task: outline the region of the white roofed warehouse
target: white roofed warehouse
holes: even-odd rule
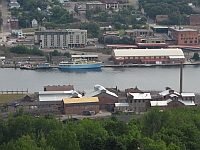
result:
[[[130,63],[141,64],[167,64],[171,63],[171,64],[184,62],[185,58],[182,49],[114,49],[111,54],[111,55],[113,59],[116,64],[126,64]]]

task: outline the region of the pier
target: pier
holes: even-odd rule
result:
[[[1,94],[28,94],[28,89],[26,90],[4,90],[0,91]]]

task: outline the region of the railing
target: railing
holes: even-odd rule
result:
[[[28,89],[26,90],[4,90],[0,91],[1,94],[24,94],[24,93],[28,94]]]

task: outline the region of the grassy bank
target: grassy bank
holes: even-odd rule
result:
[[[5,103],[19,100],[23,98],[24,96],[24,94],[0,94],[0,103]]]

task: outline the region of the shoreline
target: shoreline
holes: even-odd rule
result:
[[[169,67],[182,66],[180,65],[182,64],[124,64],[120,65],[112,64],[105,64],[103,63],[101,67],[104,68],[110,67],[117,68],[122,68],[127,67],[128,69],[128,67],[132,68],[137,67]],[[21,67],[14,65],[16,64],[10,64],[8,65],[0,66],[0,68],[19,68]],[[199,66],[200,64],[200,63],[183,63],[182,65],[184,66]],[[52,65],[50,68],[50,69],[53,68],[58,68],[58,65]]]

